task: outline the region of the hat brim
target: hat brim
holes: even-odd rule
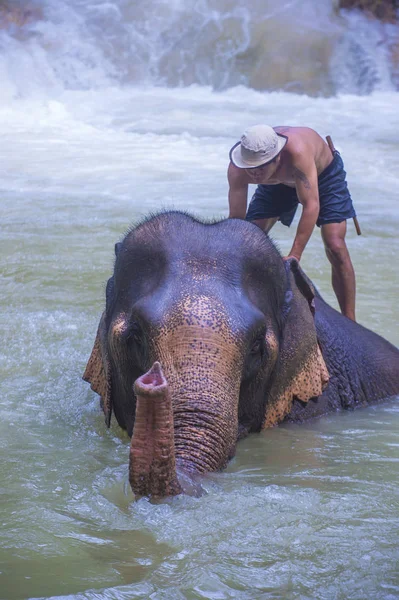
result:
[[[280,153],[282,151],[288,140],[288,137],[283,135],[276,132],[278,137],[278,142],[277,146],[276,151],[273,156],[266,161],[260,161],[258,164],[248,163],[242,159],[240,145],[241,147],[241,141],[237,142],[231,149],[229,154],[230,160],[236,167],[244,169],[258,168],[259,167],[264,166],[272,162]]]

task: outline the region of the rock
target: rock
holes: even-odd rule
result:
[[[339,0],[339,8],[348,9],[352,9],[357,8],[371,15],[384,22],[389,22],[394,23],[398,22],[399,0]]]
[[[35,7],[16,5],[10,1],[0,0],[0,29],[7,29],[12,26],[21,27],[34,21],[38,20],[43,17],[41,11],[37,6]]]

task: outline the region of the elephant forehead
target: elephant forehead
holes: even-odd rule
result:
[[[200,256],[193,256],[189,254],[183,257],[178,263],[178,267],[180,271],[184,271],[189,272],[194,281],[202,281],[214,277],[219,274],[223,266],[223,262],[214,257]]]
[[[161,323],[158,329],[158,337],[170,336],[173,335],[190,337],[197,334],[202,338],[207,337],[222,340],[226,343],[236,345],[241,340],[237,325],[228,314],[226,308],[220,300],[206,295],[197,295],[193,296],[186,296],[176,301],[164,315]]]

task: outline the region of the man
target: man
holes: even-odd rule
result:
[[[320,227],[327,257],[332,266],[332,283],[342,314],[355,321],[355,274],[345,241],[346,220],[356,216],[347,184],[342,160],[338,152],[332,153],[328,145],[316,131],[305,127],[272,127],[265,125],[258,125],[248,128],[230,151],[230,162],[228,170],[229,194],[229,217],[250,220],[268,233],[278,219],[286,226],[290,226],[299,202],[302,206],[302,213],[291,250],[285,260],[294,256],[299,262],[315,225]],[[249,184],[258,184],[257,188],[246,213]]]

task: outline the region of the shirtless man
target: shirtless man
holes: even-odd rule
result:
[[[316,131],[305,127],[272,127],[265,125],[256,125],[246,130],[241,138],[230,151],[230,163],[228,169],[229,195],[229,217],[250,220],[268,233],[278,219],[285,225],[290,226],[299,202],[302,206],[302,213],[291,250],[285,260],[294,257],[299,261],[315,226],[320,227],[327,257],[332,266],[332,283],[342,314],[355,321],[355,274],[345,241],[347,219],[356,216],[346,181],[346,175],[339,152],[332,154],[330,148]],[[248,184],[257,184],[257,188],[247,211]]]

